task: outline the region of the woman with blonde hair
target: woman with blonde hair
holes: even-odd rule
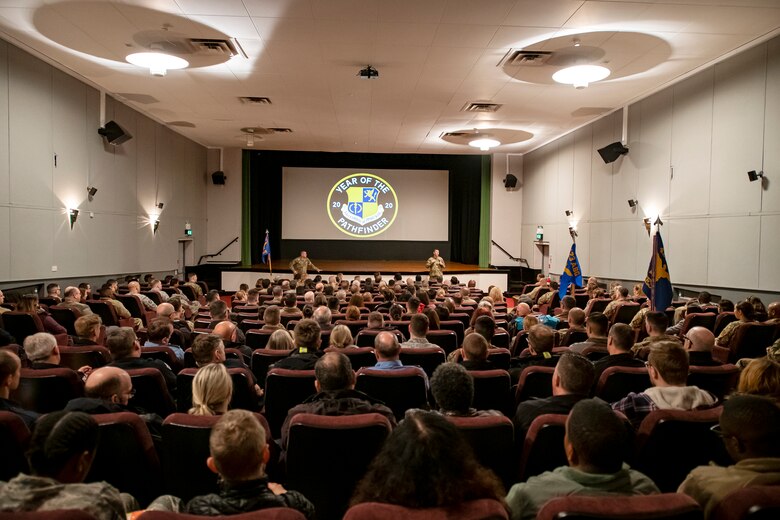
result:
[[[767,357],[761,357],[753,360],[744,368],[740,374],[737,392],[743,394],[757,395],[770,397],[776,400],[780,400],[780,363]]]
[[[502,292],[500,288],[496,286],[492,286],[488,294],[488,295],[492,300],[494,305],[497,304],[505,304],[505,300]]]
[[[279,329],[272,333],[266,346],[266,349],[273,350],[292,350],[295,348],[293,339],[291,335],[287,330]]]
[[[354,340],[350,330],[346,325],[337,325],[331,330],[329,346],[332,347],[341,349],[354,347],[353,342]]]
[[[220,363],[211,363],[199,369],[192,383],[192,406],[188,413],[192,415],[204,415],[208,416],[221,415],[227,412],[232,395],[233,385],[231,378],[225,366]]]
[[[40,307],[37,294],[25,294],[19,299],[15,310],[18,312],[24,312],[33,315],[37,315],[44,327],[46,332],[54,335],[67,333],[66,329],[52,318],[52,317],[47,311]]]

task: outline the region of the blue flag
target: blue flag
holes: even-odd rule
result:
[[[653,244],[653,251],[647,275],[643,287],[643,292],[647,295],[650,300],[652,310],[663,312],[670,306],[673,298],[673,288],[671,282],[663,244],[660,232],[660,230],[654,235]]]
[[[266,229],[265,240],[263,246],[261,258],[262,262],[265,264],[271,255],[271,251],[269,239],[269,233]]]
[[[576,254],[576,243],[573,243],[563,272],[560,278],[559,296],[561,299],[567,294],[570,284],[573,283],[580,288],[583,284],[582,273]]]

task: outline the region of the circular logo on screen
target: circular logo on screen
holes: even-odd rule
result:
[[[396,194],[391,185],[380,177],[367,173],[355,173],[347,176],[338,181],[330,191],[327,201],[327,210],[331,221],[342,233],[357,238],[377,236],[387,230],[394,222],[398,209],[398,202]]]

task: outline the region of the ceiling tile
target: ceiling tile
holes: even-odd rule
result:
[[[220,0],[216,2],[212,0],[176,0],[183,13],[190,15],[205,15],[228,16],[247,16],[248,14],[241,0]]]
[[[378,6],[379,0],[311,0],[312,6],[312,11],[315,19],[322,20],[365,21],[377,21],[378,17]]]
[[[225,16],[214,16],[192,15],[188,18],[214,28],[233,38],[259,38],[259,34],[254,25],[249,17]]]
[[[509,13],[514,5],[516,0],[492,0],[488,1],[480,0],[450,0],[447,4],[441,20],[442,23],[500,25]]]
[[[250,16],[257,17],[288,18],[312,18],[313,16],[311,4],[309,0],[242,0]]]
[[[485,47],[491,41],[499,26],[481,25],[449,24],[440,24],[436,32],[433,44],[437,46],[458,47]]]
[[[447,1],[445,0],[393,0],[392,2],[384,1],[379,3],[379,19],[387,22],[440,23]]]
[[[561,27],[585,2],[581,0],[518,0],[504,20],[502,24],[507,25],[530,27]]]
[[[398,45],[400,44],[410,46],[430,46],[436,34],[437,24],[409,23],[391,23],[381,22],[377,24],[376,42],[381,45]]]

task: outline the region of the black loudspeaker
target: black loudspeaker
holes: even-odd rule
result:
[[[216,171],[212,173],[212,181],[214,185],[224,185],[226,180],[226,176],[223,171]]]
[[[510,189],[515,188],[517,184],[517,180],[518,180],[516,176],[512,174],[507,174],[503,182],[506,189]]]
[[[108,121],[103,128],[98,129],[98,133],[105,138],[108,143],[112,145],[119,145],[131,139],[133,136],[124,130],[114,121]]]
[[[604,162],[608,164],[614,162],[620,155],[624,155],[628,153],[629,149],[620,142],[614,142],[598,150],[598,152],[604,161]]]

